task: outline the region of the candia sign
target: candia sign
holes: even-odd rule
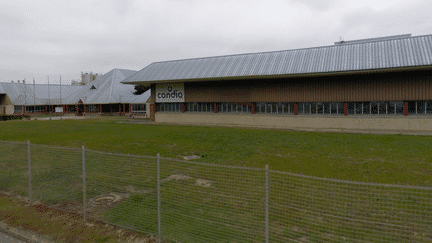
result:
[[[184,102],[184,83],[178,83],[176,84],[156,84],[156,102]]]

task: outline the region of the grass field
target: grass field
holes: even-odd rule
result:
[[[431,137],[422,136],[342,134],[297,132],[208,127],[147,125],[116,123],[125,119],[121,117],[98,119],[51,121],[18,121],[1,123],[0,140],[9,140],[78,148],[84,144],[87,149],[118,153],[154,156],[159,152],[163,157],[178,158],[182,155],[200,154],[199,162],[206,163],[264,168],[267,163],[270,169],[320,177],[369,182],[424,186],[432,186],[431,177],[432,166],[430,153],[427,148],[431,145]],[[432,217],[431,212],[432,193],[423,196],[424,191],[359,187],[274,174],[271,178],[270,212],[271,242],[279,242],[289,239],[308,242],[321,241],[343,242],[347,240],[384,241],[412,240],[425,241],[432,240],[431,230],[418,222],[427,222]],[[184,242],[206,242],[212,237],[220,237],[215,241],[242,241],[260,242],[264,233],[264,175],[262,171],[247,171],[188,164],[161,160],[161,179],[174,175],[188,175],[187,179],[164,181],[161,186],[162,216],[162,233],[169,238]],[[146,159],[86,152],[87,199],[110,192],[125,192],[127,187],[132,187],[137,191],[147,190],[147,193],[135,193],[116,207],[104,213],[105,221],[134,228],[140,231],[153,233],[157,231],[155,190],[156,166],[154,159]],[[82,200],[80,177],[81,169],[80,150],[62,150],[33,146],[32,151],[32,182],[35,197],[51,203],[59,203],[71,200]],[[0,187],[20,192],[25,196],[27,187],[25,146],[12,145],[0,147],[0,165],[9,165],[1,170]],[[196,179],[205,179],[213,182],[210,187],[196,187]],[[403,232],[413,238],[395,238],[395,231]],[[377,223],[347,222],[346,218]],[[378,235],[368,235],[372,226]],[[406,227],[407,221],[412,229]]]
[[[79,148],[84,145],[88,149],[110,152],[154,156],[158,153],[163,157],[178,158],[182,155],[190,155],[195,154],[201,156],[200,162],[264,168],[267,163],[271,169],[321,177],[380,183],[432,186],[432,179],[430,173],[432,169],[432,136],[350,134],[299,132],[234,128],[152,125],[127,124],[116,122],[126,120],[123,116],[98,119],[51,121],[18,121],[1,123],[0,140],[23,141],[29,140],[35,144],[40,144]]]

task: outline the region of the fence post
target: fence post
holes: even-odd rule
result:
[[[268,165],[266,165],[265,170],[265,242],[268,243],[269,243],[269,178]]]
[[[157,206],[158,224],[158,243],[160,243],[161,239],[161,223],[160,206],[160,155],[161,154],[157,153]]]
[[[27,152],[28,168],[28,176],[29,192],[29,196],[30,206],[32,203],[32,198],[31,181],[31,159],[30,155],[31,157],[30,150],[30,142],[31,141],[27,140]]]
[[[84,219],[84,223],[86,220],[86,181],[85,164],[85,149],[83,145],[82,148],[82,167],[83,185],[83,207]]]

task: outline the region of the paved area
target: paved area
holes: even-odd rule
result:
[[[69,119],[85,119],[85,117],[83,116],[65,116],[63,117],[38,117],[40,118],[36,117],[33,117],[29,120],[52,120]]]
[[[0,232],[0,243],[28,243],[25,241],[23,241],[17,238],[5,233],[1,231]]]

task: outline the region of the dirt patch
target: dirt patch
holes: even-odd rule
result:
[[[197,179],[196,181],[196,185],[204,187],[211,187],[211,181],[203,179]]]
[[[184,175],[179,174],[176,174],[172,175],[166,178],[161,180],[161,182],[163,182],[173,180],[185,180],[192,179],[194,178]]]
[[[87,209],[88,214],[90,217],[94,217],[99,218],[103,220],[104,218],[103,213],[115,207],[119,204],[121,203],[128,198],[129,198],[130,194],[130,193],[125,194],[115,193],[111,193],[97,196],[88,200]]]
[[[162,182],[173,180],[186,180],[193,179],[192,177],[184,175],[178,174],[173,174],[166,178],[161,181]],[[211,182],[210,180],[202,179],[196,179],[196,181],[195,185],[201,186],[204,187],[211,187]]]
[[[0,207],[0,221],[4,222],[9,227],[33,232],[40,235],[44,238],[57,242],[128,242],[135,243],[156,242],[156,237],[145,235],[141,233],[129,230],[113,225],[108,224],[100,220],[91,217],[91,213],[87,213],[88,217],[86,223],[84,223],[82,214],[83,206],[82,202],[74,201],[53,206],[37,201],[30,205],[28,198],[22,197],[10,191],[0,191],[0,203],[4,204],[9,202],[8,207]],[[97,214],[107,210],[113,207],[127,198],[127,194],[111,193],[93,198],[88,208],[93,210],[93,214]]]

